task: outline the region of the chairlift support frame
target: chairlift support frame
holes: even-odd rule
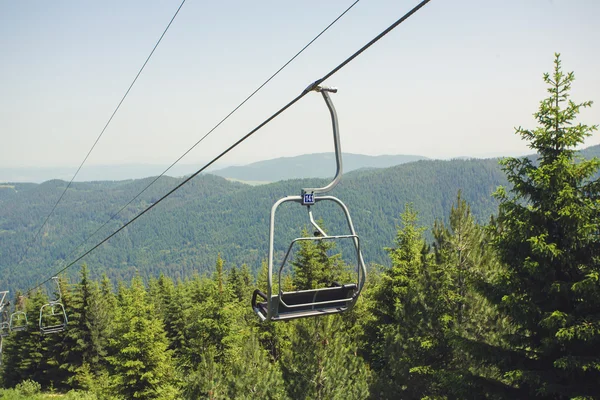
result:
[[[43,305],[40,309],[39,326],[42,334],[48,334],[62,332],[67,328],[68,318],[63,304],[62,303],[62,295],[58,277],[51,278],[54,280],[57,286],[57,292],[58,298]],[[56,324],[48,325],[44,323],[44,317],[49,318],[56,318],[61,322]],[[44,309],[50,309],[49,314],[44,315]]]
[[[312,85],[306,90],[313,90],[321,93],[329,109],[332,122],[336,164],[336,173],[332,181],[326,186],[319,188],[303,188],[300,196],[288,196],[277,201],[271,209],[270,220],[268,286],[266,295],[257,288],[254,292],[252,298],[252,308],[263,322],[287,320],[339,313],[350,309],[355,303],[363,288],[366,278],[366,267],[362,256],[359,237],[356,233],[347,207],[341,200],[333,196],[317,196],[332,190],[340,182],[342,175],[342,155],[337,114],[329,93],[336,93],[338,89],[321,87]],[[341,285],[335,282],[329,287],[288,292],[282,292],[281,278],[283,269],[296,242],[307,241],[338,240],[340,239],[351,239],[356,250],[357,266],[357,282]],[[311,225],[316,228],[319,236],[313,237],[302,237],[294,239],[288,248],[283,261],[278,270],[278,294],[273,294],[274,247],[275,223],[275,217],[278,207],[285,202],[295,202],[307,207],[308,214]],[[340,235],[328,236],[320,226],[315,221],[312,213],[311,206],[324,201],[329,201],[338,205],[343,211],[347,222],[349,233]],[[258,297],[262,298],[264,302],[258,302]]]
[[[8,310],[4,308],[11,303],[5,303],[6,296],[8,295],[9,291],[0,291],[0,338],[7,337],[10,333],[10,323],[9,321]],[[1,355],[1,349],[0,352]]]
[[[10,332],[10,325],[6,318],[7,314],[6,313],[5,306],[10,305],[7,303],[3,303],[9,291],[0,291],[0,365],[2,365],[3,347],[3,343],[4,337],[8,336]]]

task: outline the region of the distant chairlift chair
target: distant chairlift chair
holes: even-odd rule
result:
[[[51,278],[54,280],[57,286],[57,299],[50,302],[42,306],[40,310],[39,326],[42,334],[48,334],[62,332],[67,328],[68,320],[65,309],[61,301],[62,297],[58,277]]]
[[[16,331],[14,332],[27,330],[28,326],[28,321],[26,313],[22,311],[16,311],[10,315],[10,331]]]
[[[5,299],[9,292],[7,291],[0,291],[0,338],[7,337],[10,333],[10,325],[8,313],[9,306],[10,308],[10,303],[4,303]]]
[[[342,156],[336,112],[328,93],[338,91],[335,89],[323,88],[316,85],[306,90],[313,90],[321,93],[329,109],[332,118],[333,132],[337,169],[335,177],[327,186],[320,188],[303,189],[300,196],[288,196],[277,201],[271,209],[270,226],[268,285],[267,295],[258,289],[254,291],[252,298],[252,308],[262,321],[276,321],[287,320],[339,313],[350,309],[355,303],[364,285],[366,277],[366,269],[360,248],[360,241],[355,231],[348,209],[342,201],[332,196],[317,196],[333,189],[341,179],[342,173]],[[352,241],[356,252],[357,266],[357,282],[346,284],[332,282],[330,287],[287,292],[283,292],[281,283],[282,271],[290,255],[292,248],[296,242],[305,241],[340,240],[347,239]],[[274,237],[275,229],[275,214],[278,207],[284,202],[295,202],[307,207],[310,222],[317,230],[317,237],[301,237],[293,240],[289,247],[278,272],[279,290],[277,294],[273,294]],[[310,207],[323,201],[329,201],[338,205],[344,212],[348,227],[349,233],[340,235],[328,236],[315,221]],[[259,297],[264,301],[258,302]]]
[[[16,303],[15,307],[15,311],[11,314],[10,319],[10,331],[23,331],[28,329],[28,323],[27,314],[22,310],[26,308],[25,307],[24,300],[25,300],[24,296],[19,296]]]

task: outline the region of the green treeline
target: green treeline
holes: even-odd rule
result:
[[[599,159],[580,159],[575,150],[597,127],[574,123],[581,108],[590,106],[592,102],[574,103],[568,97],[574,74],[562,72],[558,54],[553,73],[544,75],[549,94],[535,115],[540,127],[533,130],[518,128],[517,133],[539,154],[538,159],[508,157],[501,164],[511,188],[499,187],[494,196],[499,205],[494,217],[484,225],[477,220],[463,191],[454,196],[449,213],[426,227],[415,205],[407,204],[401,214],[395,238],[388,237],[388,265],[371,265],[366,286],[356,306],[345,314],[262,325],[248,305],[253,289],[266,290],[267,265],[228,264],[218,253],[212,274],[176,279],[163,275],[146,282],[138,274],[129,283],[118,281],[116,291],[110,278],[91,279],[84,264],[76,284],[61,280],[63,302],[69,316],[68,330],[54,335],[40,335],[35,318],[48,299],[42,290],[31,293],[21,305],[28,312],[30,330],[12,333],[3,340],[2,384],[5,398],[22,398],[41,389],[70,393],[71,398],[108,399],[508,399],[600,399],[600,202]],[[282,281],[285,290],[297,290],[351,280],[354,273],[334,244],[303,241],[293,256],[291,271]]]

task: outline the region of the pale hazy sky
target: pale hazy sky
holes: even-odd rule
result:
[[[529,154],[526,146],[514,133],[514,126],[534,127],[533,114],[546,93],[541,74],[551,70],[554,52],[562,53],[564,69],[577,73],[572,93],[575,101],[596,100],[596,106],[582,114],[582,122],[600,124],[600,0],[432,0],[428,5],[325,83],[340,88],[334,99],[340,120],[343,151],[366,154],[415,154],[437,158]],[[30,1],[0,0],[0,167],[78,167],[181,1]],[[210,1],[188,0],[109,128],[88,160],[88,165],[135,163],[170,164],[350,4],[352,0],[258,1]],[[418,3],[417,0],[361,0],[346,16],[186,158],[181,163],[194,164],[208,160],[249,131]],[[240,164],[264,159],[332,150],[329,115],[319,94],[311,94],[224,158],[223,164]],[[585,145],[598,144],[598,132]]]

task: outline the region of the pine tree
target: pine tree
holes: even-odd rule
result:
[[[253,282],[252,276],[248,267],[245,263],[239,270],[234,266],[230,269],[229,274],[227,280],[228,284],[235,295],[238,299],[240,301],[248,303],[254,289],[252,286]]]
[[[216,266],[215,271],[215,278],[217,285],[219,293],[220,294],[224,293],[223,292],[224,275],[223,273],[224,261],[221,257],[220,252],[217,256]],[[222,297],[219,298],[223,299]]]
[[[489,239],[484,229],[475,222],[469,206],[458,191],[456,202],[451,207],[448,226],[439,220],[435,222],[433,230],[434,240],[433,247],[437,266],[433,270],[434,274],[429,281],[436,286],[435,290],[440,296],[438,303],[443,308],[443,312],[450,322],[446,333],[452,344],[452,353],[451,360],[438,375],[444,392],[459,398],[463,398],[473,394],[473,372],[479,368],[472,363],[465,348],[465,342],[476,340],[498,344],[500,339],[495,332],[503,321],[497,315],[487,300],[476,291],[475,287],[479,281],[489,278],[498,268],[496,257],[488,244]]]
[[[229,400],[227,383],[225,380],[223,368],[221,364],[215,360],[216,355],[213,348],[201,353],[199,361],[195,369],[191,372],[185,375],[184,380],[184,394],[186,399],[194,400],[198,399],[221,400]]]
[[[121,288],[119,310],[116,320],[114,335],[111,339],[111,345],[114,350],[114,354],[108,357],[114,372],[113,378],[118,392],[126,398],[157,399],[177,398],[177,390],[174,384],[174,366],[162,323],[155,313],[153,304],[148,297],[141,278],[137,277],[132,280],[130,289]]]
[[[299,248],[292,262],[293,274],[292,283],[297,290],[312,289],[329,285],[341,276],[343,269],[339,254],[331,254],[335,249],[335,242],[328,240],[305,240],[298,243]],[[304,237],[308,236],[308,231],[304,229],[302,235]]]
[[[59,366],[62,370],[66,371],[66,382],[69,387],[82,388],[77,382],[76,373],[80,371],[84,364],[88,364],[92,363],[96,366],[97,359],[93,361],[93,345],[91,329],[92,290],[91,284],[89,280],[87,267],[84,263],[81,268],[81,279],[80,283],[72,294],[68,297],[67,303],[69,316],[68,327],[61,335],[57,345],[60,349]]]
[[[549,97],[541,101],[538,112],[534,114],[539,124],[538,128],[530,130],[519,127],[516,131],[538,155],[538,160],[509,158],[501,162],[513,189],[499,188],[495,195],[500,201],[499,214],[493,225],[494,243],[503,266],[502,272],[489,282],[483,294],[495,304],[498,312],[512,320],[512,330],[505,332],[507,339],[505,346],[479,346],[484,359],[497,368],[502,377],[495,383],[497,387],[515,391],[517,397],[552,399],[600,398],[600,297],[598,245],[598,227],[600,223],[600,184],[594,177],[600,165],[599,159],[584,161],[576,157],[576,147],[598,127],[575,123],[575,118],[582,108],[591,106],[591,102],[575,103],[569,99],[574,73],[563,73],[560,57],[556,54],[553,74],[544,74],[544,80],[548,87]]]
[[[225,379],[228,386],[228,397],[234,399],[253,399],[257,398],[278,399],[284,399],[286,395],[283,378],[278,363],[272,362],[267,352],[261,347],[256,335],[253,333],[241,343],[241,350],[237,356],[230,359],[228,363],[227,374]]]
[[[452,361],[452,356],[449,339],[449,332],[453,322],[450,313],[447,298],[449,283],[449,276],[444,270],[439,268],[423,237],[424,228],[418,225],[418,215],[409,203],[401,215],[402,225],[397,234],[395,247],[388,249],[392,264],[391,268],[383,271],[381,275],[381,283],[370,292],[373,319],[367,322],[365,329],[366,339],[362,341],[370,345],[366,352],[372,366],[376,373],[376,378],[371,390],[373,398],[392,399],[398,398],[409,399],[419,399],[429,396],[434,398],[444,393],[444,383],[446,372]]]
[[[482,266],[484,256],[483,251],[483,231],[475,222],[469,207],[458,191],[456,203],[451,208],[448,227],[442,222],[436,220],[433,231],[434,240],[434,250],[436,257],[436,261],[448,278],[445,282],[449,282],[451,286],[445,289],[454,308],[453,313],[459,326],[466,322],[466,311],[469,301],[469,282],[471,278]]]
[[[230,287],[223,284],[222,275],[216,272],[212,279],[198,278],[191,281],[191,306],[189,310],[188,321],[186,332],[189,350],[186,354],[186,365],[191,368],[195,368],[203,361],[202,354],[208,351],[212,351],[217,362],[223,362],[228,345],[228,341],[237,322],[243,315],[242,307],[237,301],[233,301],[234,297]],[[222,265],[223,261],[217,261],[217,266]]]
[[[276,337],[277,353],[281,353],[280,361],[289,397],[296,399],[362,399],[368,395],[368,384],[369,374],[365,362],[357,353],[357,342],[340,315],[297,321],[289,325],[291,329],[286,332],[290,339],[288,343],[280,338],[285,327],[272,333]],[[335,249],[335,242],[324,240],[318,241],[301,241],[292,263],[293,269],[293,284],[296,289],[304,289],[322,287],[328,285],[342,277],[344,267],[340,254],[331,254]],[[303,236],[308,235],[305,229]]]
[[[104,369],[109,365],[106,358],[109,347],[109,338],[113,336],[114,323],[117,307],[117,302],[113,291],[112,284],[108,277],[104,274],[99,286],[95,281],[93,287],[95,301],[92,302],[91,315],[90,324],[91,322],[91,340],[94,345],[92,358]]]
[[[184,355],[189,352],[189,341],[187,327],[189,323],[190,315],[191,301],[185,286],[179,282],[172,290],[169,297],[165,298],[165,307],[166,313],[164,322],[166,334],[170,342],[169,348],[172,350],[175,357],[180,366],[184,365]]]
[[[281,360],[281,366],[288,396],[293,399],[363,399],[368,396],[370,375],[365,362],[357,353],[357,345],[348,332],[340,317],[337,315],[293,321],[293,331],[290,336],[290,345],[284,348]]]

